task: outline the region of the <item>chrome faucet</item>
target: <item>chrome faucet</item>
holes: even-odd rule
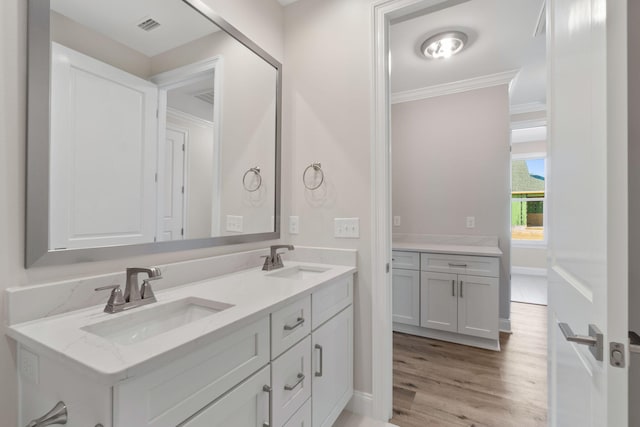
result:
[[[119,285],[112,285],[101,287],[94,289],[97,291],[112,289],[109,299],[105,307],[104,312],[109,313],[115,313],[151,303],[156,302],[157,300],[151,287],[150,281],[162,278],[161,272],[158,267],[152,267],[148,268],[126,268],[126,282],[124,296]],[[145,273],[148,277],[143,280],[142,288],[139,285],[137,276],[141,273]]]
[[[276,269],[284,267],[280,254],[276,251],[279,249],[283,249],[294,250],[294,245],[272,245],[270,248],[270,255],[264,257],[266,258],[262,270],[266,271],[270,271]]]

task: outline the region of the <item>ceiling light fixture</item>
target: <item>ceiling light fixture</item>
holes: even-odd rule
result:
[[[469,37],[465,33],[458,31],[447,31],[439,33],[428,38],[422,43],[421,48],[422,53],[428,58],[435,59],[446,59],[460,52],[464,47]]]

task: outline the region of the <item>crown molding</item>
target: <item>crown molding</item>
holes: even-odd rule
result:
[[[395,93],[391,94],[391,104],[401,103],[458,93],[506,84],[510,85],[514,78],[516,77],[520,70],[511,70],[509,71],[448,83]]]
[[[546,104],[541,102],[532,102],[526,103],[521,104],[511,105],[510,110],[510,114],[519,114],[530,113],[535,112],[546,111]]]

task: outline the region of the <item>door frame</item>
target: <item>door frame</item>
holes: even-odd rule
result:
[[[151,81],[157,84],[159,92],[158,119],[158,145],[165,140],[167,123],[166,118],[168,112],[167,95],[168,90],[174,89],[198,80],[209,73],[214,71],[214,101],[213,108],[214,112],[213,123],[213,157],[212,161],[214,165],[213,182],[212,215],[212,236],[220,236],[220,210],[221,176],[220,170],[221,158],[221,151],[220,144],[222,132],[222,120],[223,114],[222,110],[223,94],[224,60],[223,55],[217,55],[212,57],[184,66],[157,74],[151,77]],[[164,159],[163,151],[159,149],[158,162],[156,169],[158,173],[157,189],[162,189],[162,176],[159,172]],[[157,190],[157,212],[161,212],[163,201],[161,191]],[[158,224],[156,233],[160,233],[160,224]],[[182,218],[185,224],[186,219]]]
[[[391,281],[391,178],[390,112],[391,98],[389,86],[389,27],[391,21],[418,11],[436,10],[468,1],[469,0],[378,0],[372,6],[372,87],[371,91],[373,99],[372,107],[371,152],[371,230],[372,240],[371,244],[372,310],[371,328],[372,338],[372,394],[368,414],[374,418],[386,422],[392,417],[393,381],[392,300]]]

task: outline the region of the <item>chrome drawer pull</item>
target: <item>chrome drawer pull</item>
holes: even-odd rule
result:
[[[319,371],[315,372],[315,376],[318,377],[322,377],[323,373],[323,348],[321,345],[317,344],[315,345],[315,349],[317,349],[320,351],[319,360],[320,364],[320,368]]]
[[[451,287],[452,292],[452,296],[455,297],[455,280],[452,280],[452,289]]]
[[[294,324],[290,325],[285,324],[284,326],[284,330],[289,331],[293,330],[302,325],[305,321],[306,320],[302,317],[298,317],[296,322]]]
[[[452,263],[448,263],[449,267],[455,267],[466,268],[467,266],[467,264],[460,264]]]
[[[295,389],[298,385],[300,385],[305,378],[305,375],[302,373],[298,373],[297,376],[297,381],[292,385],[285,384],[284,389],[287,391],[291,391]]]
[[[268,400],[269,410],[268,419],[268,423],[263,423],[263,427],[272,427],[273,425],[273,415],[272,410],[273,396],[272,389],[273,388],[268,385],[264,385],[262,389],[264,392],[268,393]]]
[[[463,298],[463,282],[461,279],[460,283],[460,287],[459,294],[460,298]]]

